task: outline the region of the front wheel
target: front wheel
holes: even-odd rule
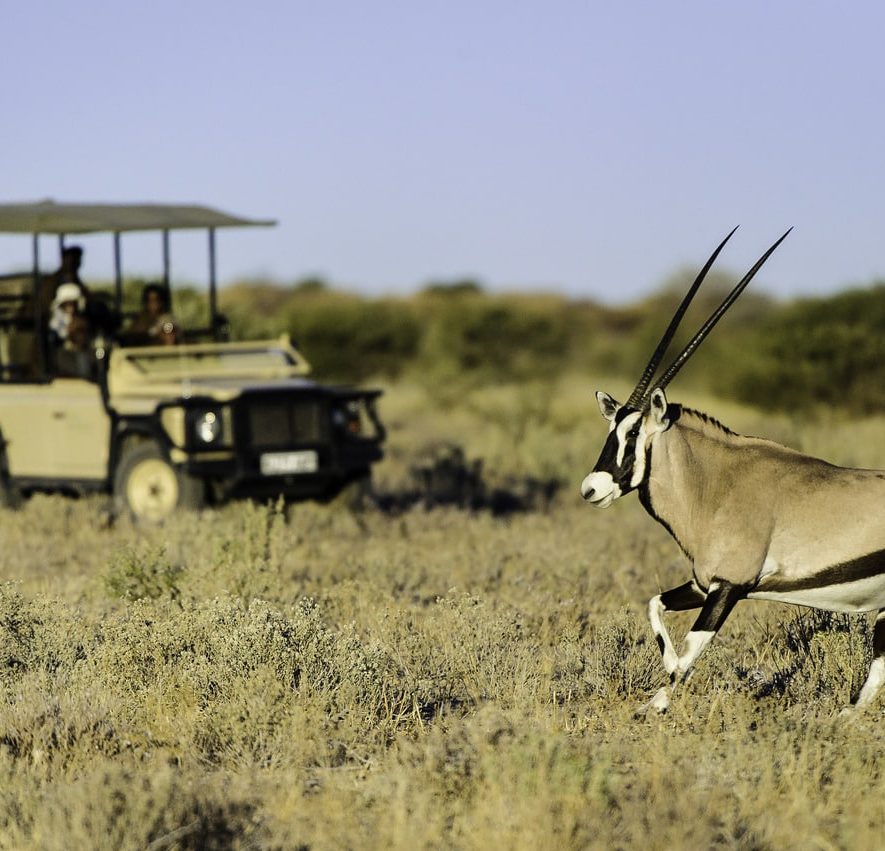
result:
[[[160,523],[167,519],[177,508],[198,509],[205,504],[205,487],[201,481],[178,470],[169,461],[156,443],[150,441],[138,444],[125,450],[118,465],[114,481],[115,500],[119,509],[127,511],[137,522]]]

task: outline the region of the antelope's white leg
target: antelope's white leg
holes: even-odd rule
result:
[[[859,707],[866,705],[872,702],[881,686],[885,680],[885,657],[880,656],[872,661],[868,677],[861,690],[855,705]]]
[[[705,596],[692,581],[683,585],[658,595],[650,600],[648,606],[648,615],[651,627],[662,655],[665,671],[671,678],[679,663],[679,657],[664,623],[663,615],[667,610],[682,611],[701,607],[705,600]],[[668,709],[670,698],[670,687],[662,687],[651,700],[637,711],[637,716],[650,712],[663,713]]]
[[[676,686],[688,678],[697,660],[719,629],[738,600],[746,595],[746,588],[723,581],[711,584],[701,612],[692,629],[687,633],[684,643],[684,652],[677,656],[664,627],[661,615],[666,605],[663,599],[653,598],[649,605],[649,615],[664,656],[664,664],[670,677],[670,685],[660,689],[651,700],[639,712],[653,711],[661,713],[668,709],[672,693]],[[686,591],[684,587],[675,591]]]
[[[666,610],[660,594],[650,600],[648,606],[648,617],[662,655],[665,671],[669,676],[675,669],[679,659],[663,620],[663,615]]]
[[[880,610],[875,623],[873,639],[873,645],[874,657],[866,680],[860,692],[855,705],[861,707],[871,703],[885,681],[885,610]]]
[[[692,630],[687,633],[684,641],[685,651],[678,659],[675,669],[671,674],[671,678],[676,682],[684,681],[690,674],[698,658],[716,634],[714,630]]]
[[[662,616],[664,609],[659,596],[652,599],[649,605],[649,618],[662,650],[663,664],[667,674],[678,679],[686,679],[697,659],[715,635],[715,631],[691,631],[686,634],[684,641],[685,652],[678,656],[663,622]]]
[[[663,616],[666,611],[682,611],[699,608],[704,604],[706,596],[692,581],[681,586],[667,591],[652,598],[648,605],[648,615],[650,624],[661,652],[666,673],[670,676],[676,668],[678,661],[678,655],[664,623]]]
[[[665,625],[663,618],[666,608],[662,600],[662,595],[658,594],[650,600],[648,606],[648,616],[652,630],[662,654],[663,664],[668,676],[672,674],[678,663],[678,656]],[[648,703],[639,708],[636,715],[642,715],[649,712],[664,713],[670,705],[669,687],[662,687]]]
[[[669,707],[670,701],[670,687],[665,686],[660,688],[652,699],[641,707],[636,714],[639,716],[653,712],[660,714],[665,713]]]
[[[693,630],[687,633],[684,642],[685,652],[677,657],[673,650],[674,661],[672,668],[667,667],[667,655],[664,656],[664,663],[671,680],[670,685],[662,687],[643,709],[663,713],[668,709],[671,695],[677,685],[688,678],[697,659],[716,634],[714,630],[707,630],[703,631]]]

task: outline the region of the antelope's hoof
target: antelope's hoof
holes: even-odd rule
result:
[[[634,715],[635,718],[643,718],[652,715],[662,715],[666,713],[669,707],[670,701],[669,691],[667,687],[661,687],[650,701],[638,708]]]
[[[845,707],[839,712],[837,717],[840,722],[845,723],[853,723],[858,719],[859,713],[857,705],[850,705]]]

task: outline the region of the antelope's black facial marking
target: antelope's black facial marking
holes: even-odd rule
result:
[[[637,479],[636,461],[638,444],[644,443],[643,434],[644,418],[642,412],[627,406],[619,406],[610,417],[610,429],[600,455],[592,471],[582,482],[582,494],[586,500],[599,507],[607,507],[615,499],[632,490],[638,485],[642,478]]]
[[[619,409],[612,423],[612,427],[594,470],[608,472],[619,487],[622,495],[636,487],[632,482],[636,471],[637,445],[642,433],[644,417],[640,411],[624,406]]]
[[[656,388],[640,410],[630,405],[621,405],[609,395],[601,392],[597,393],[597,400],[601,413],[610,423],[609,434],[592,472],[586,476],[581,485],[582,496],[597,507],[606,507],[619,497],[637,488],[646,480],[649,466],[651,440],[657,434],[670,428],[673,406],[668,405],[663,389]]]

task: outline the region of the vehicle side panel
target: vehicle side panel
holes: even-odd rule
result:
[[[111,424],[97,385],[82,379],[60,378],[45,384],[15,384],[0,387],[0,432],[3,437],[10,475],[14,478],[77,479],[107,479]]]

